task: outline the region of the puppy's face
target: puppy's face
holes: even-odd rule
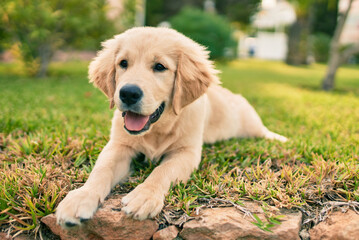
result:
[[[115,61],[116,75],[115,77],[116,85],[114,100],[116,107],[123,113],[125,128],[130,134],[139,134],[150,129],[151,125],[158,121],[166,108],[170,103],[174,84],[176,68],[176,56],[172,49],[156,35],[132,34],[122,40],[121,47],[116,55]]]
[[[185,107],[203,94],[211,82],[218,81],[211,63],[208,59],[208,55],[204,48],[184,36],[173,30],[161,28],[134,28],[103,43],[104,49],[98,53],[97,58],[90,64],[89,71],[90,80],[109,97],[111,108],[114,104],[121,111],[124,118],[124,127],[129,134],[143,134],[151,129],[152,125],[161,120],[162,115],[172,111],[177,114]]]

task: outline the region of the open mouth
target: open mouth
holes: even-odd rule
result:
[[[149,129],[150,125],[156,122],[160,117],[163,112],[165,107],[165,103],[163,102],[151,115],[147,116],[142,115],[129,111],[128,111],[122,113],[122,117],[124,117],[124,128],[131,134],[135,134],[133,135],[139,134]]]

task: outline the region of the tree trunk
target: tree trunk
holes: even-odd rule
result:
[[[53,52],[52,48],[50,44],[44,44],[38,48],[38,53],[40,64],[38,71],[36,75],[37,77],[41,78],[46,76],[49,64],[53,54]]]
[[[304,16],[298,16],[296,22],[291,25],[289,29],[288,36],[288,50],[287,54],[286,63],[290,65],[298,65],[307,64],[307,60],[308,46],[307,42],[308,36],[308,20],[306,15]]]
[[[341,60],[340,56],[339,51],[336,51],[331,54],[330,59],[328,63],[328,67],[327,69],[326,76],[322,83],[322,89],[326,91],[332,90],[334,88],[335,78],[335,77],[337,70],[341,64]]]
[[[334,35],[331,42],[329,54],[329,58],[328,65],[325,77],[322,81],[322,89],[326,91],[329,91],[333,89],[335,84],[335,78],[336,72],[339,67],[345,59],[348,56],[341,56],[340,49],[340,37],[344,28],[345,23],[352,5],[353,0],[349,0],[349,4],[348,7],[345,12],[340,15],[337,26],[336,27]]]

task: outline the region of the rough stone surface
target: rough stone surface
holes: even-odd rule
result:
[[[76,228],[69,230],[65,230],[56,224],[56,219],[54,214],[43,217],[41,221],[49,227],[53,233],[59,236],[63,240],[93,240],[97,239],[104,240],[111,239],[111,240],[134,239],[150,239],[157,230],[159,225],[153,220],[147,220],[141,221],[135,220],[130,217],[127,217],[125,213],[121,212],[119,208],[122,196],[114,196],[105,201],[104,205],[98,210],[92,219],[85,223],[80,228]]]
[[[41,239],[52,240],[56,240],[60,239],[56,236],[54,235],[52,235],[56,237],[50,237],[42,235],[40,238],[39,234],[36,238],[34,234],[28,234],[24,233],[14,236],[16,237],[10,236],[8,238],[7,234],[3,233],[0,233],[0,240],[30,240]]]
[[[12,238],[10,237],[8,237],[6,233],[0,232],[0,240],[7,240]]]
[[[277,239],[282,240],[295,239],[299,239],[299,229],[300,231],[302,217],[301,212],[289,213],[291,212],[285,213],[286,217],[280,225],[271,228],[272,233],[262,230],[253,224],[252,225],[253,219],[248,216],[246,216],[234,207],[227,208],[216,208],[203,210],[201,214],[193,220],[185,223],[183,229],[180,234],[181,237],[187,240],[218,239],[228,240],[233,239]],[[263,219],[264,217],[263,212],[258,211],[256,214],[259,218]]]
[[[13,239],[15,240],[33,240],[34,238],[34,236],[32,236],[25,234],[22,234],[18,235],[18,236]]]
[[[178,228],[175,226],[170,226],[168,227],[160,230],[156,232],[153,236],[153,240],[171,240],[177,237],[177,236],[179,232]]]
[[[349,210],[345,213],[338,211],[331,213],[325,221],[320,223],[313,228],[309,231],[311,240],[323,240],[321,239],[332,240],[336,239],[345,240],[355,240],[359,239],[359,214],[356,214],[353,210]]]

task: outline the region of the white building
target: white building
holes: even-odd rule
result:
[[[259,30],[256,38],[249,38],[243,35],[240,40],[239,51],[239,57],[247,57],[251,55],[258,58],[276,60],[284,60],[287,53],[287,37],[283,30],[285,25],[289,25],[295,21],[296,17],[294,9],[289,3],[284,0],[262,0],[261,9],[254,17],[253,24]],[[359,42],[359,0],[354,0],[345,25],[340,41],[344,44],[356,43]],[[343,12],[347,9],[349,0],[339,0],[339,11]],[[269,29],[272,31],[265,31]]]
[[[252,56],[263,59],[278,60],[283,60],[286,58],[287,50],[287,37],[284,31],[285,26],[293,23],[296,19],[295,11],[291,5],[286,0],[262,0],[261,9],[253,18],[253,25],[259,30],[256,38],[252,38],[242,37],[240,41],[239,50],[239,56],[243,57]]]

